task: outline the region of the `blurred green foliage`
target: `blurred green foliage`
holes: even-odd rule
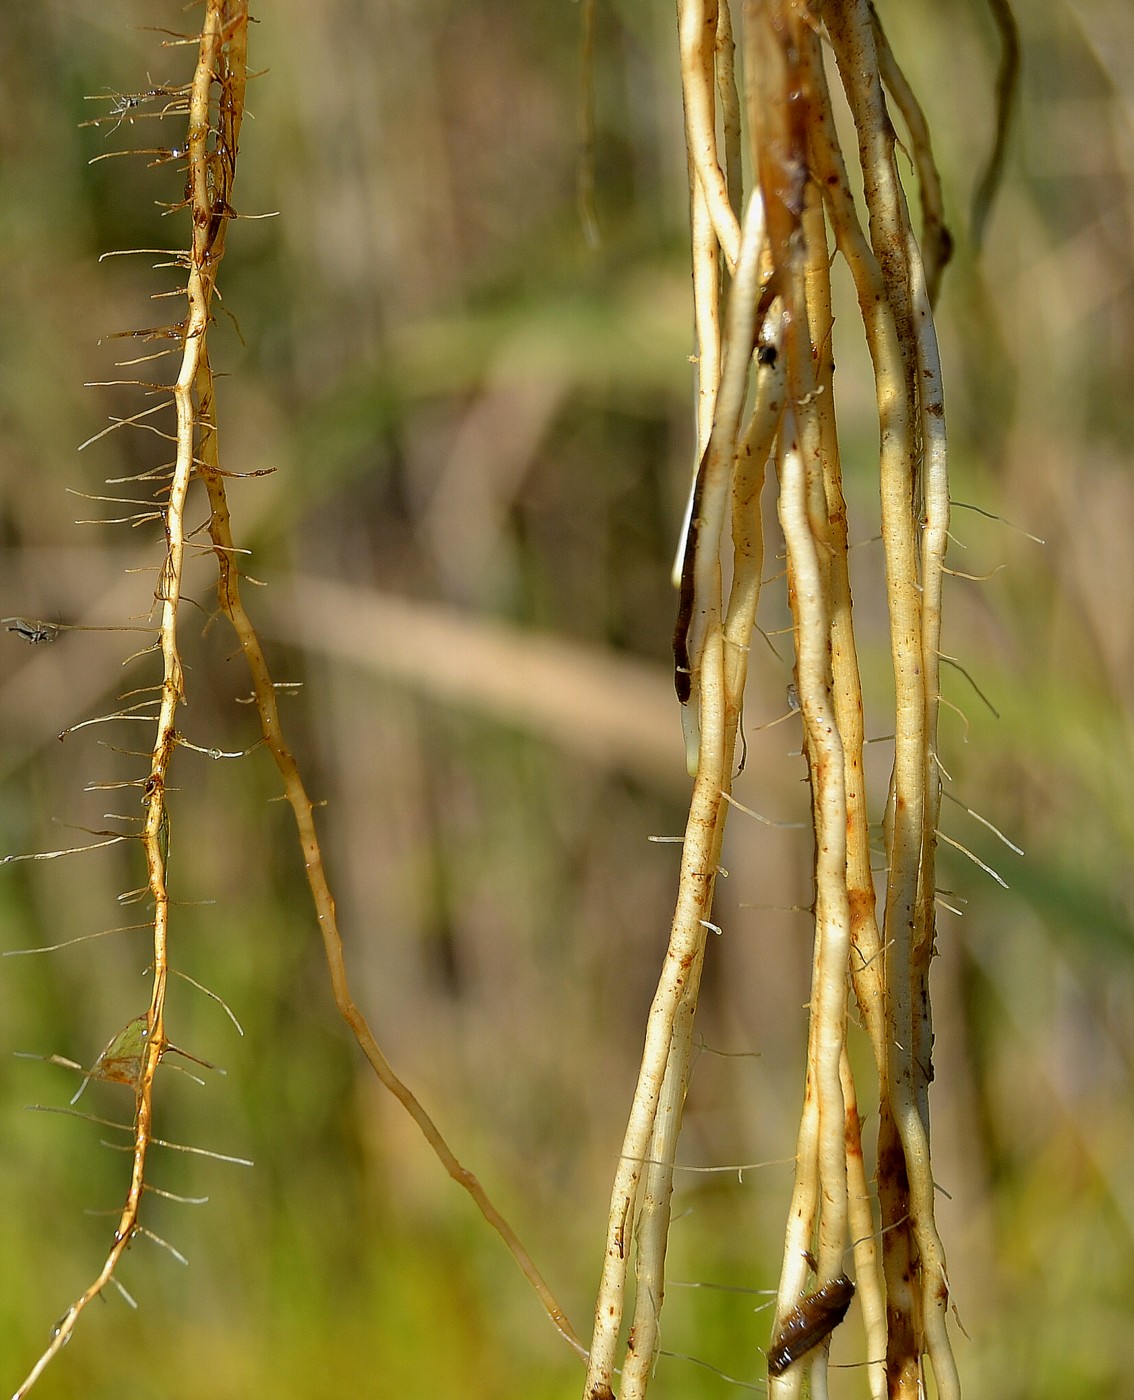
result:
[[[488,691],[464,705],[388,662],[394,638],[359,633],[348,611],[311,634],[288,620],[288,578],[310,576],[463,611],[471,656],[484,618],[514,622],[517,659],[530,635],[572,640],[615,666],[637,662],[662,703],[674,602],[667,578],[692,452],[685,173],[672,17],[666,7],[600,6],[596,55],[598,252],[586,250],[575,203],[580,101],[578,6],[274,0],[252,32],[253,84],[236,185],[243,221],[230,233],[217,338],[223,466],[275,474],[231,485],[234,520],[269,628],[278,679],[304,682],[284,714],[317,796],[358,998],[390,1056],[518,1228],[579,1328],[588,1327],[609,1181],[669,915],[676,853],[646,838],[681,831],[685,785],[677,720],[632,764],[564,745],[539,718],[559,696],[534,694],[525,718]],[[991,136],[994,33],[980,5],[880,7],[929,112],[959,250],[940,307],[956,498],[1018,525],[956,510],[952,565],[989,581],[953,581],[945,641],[1001,714],[995,720],[959,672],[947,673],[942,747],[956,795],[1026,850],[1022,860],[952,805],[945,828],[1005,876],[1007,892],[950,848],[941,853],[949,894],[935,975],[937,1172],[969,1394],[1034,1397],[1118,1395],[1134,1362],[1134,1175],[1131,731],[1134,630],[1132,422],[1134,367],[1134,20],[1119,0],[1019,5],[1026,69],[1008,176],[979,260],[966,241],[967,204]],[[45,1396],[571,1396],[581,1375],[497,1242],[369,1077],[335,1017],[287,813],[265,754],[227,762],[182,750],[171,800],[175,965],[226,999],[246,1033],[187,982],[171,991],[171,1039],[228,1071],[199,1085],[164,1069],[160,1135],[255,1161],[250,1169],[167,1151],[154,1183],[208,1205],[155,1201],[146,1222],[192,1263],[138,1240],[123,1272],[138,1312],[114,1297],[92,1310],[37,1392]],[[179,140],[140,119],[84,128],[122,93],[186,78],[189,54],[143,26],[184,22],[133,0],[52,4],[8,7],[0,33],[0,241],[8,274],[0,307],[0,612],[92,625],[138,625],[149,605],[157,530],[73,524],[121,512],[65,493],[129,494],[101,483],[160,463],[161,439],[126,430],[76,456],[76,445],[140,403],[137,389],[90,388],[134,342],[99,338],[178,316],[157,256],[95,261],[109,249],[175,247],[184,234],[173,167],[96,155]],[[682,1158],[688,1166],[780,1165],[679,1177],[663,1347],[657,1395],[713,1399],[736,1389],[697,1361],[759,1386],[768,1324],[758,1292],[774,1285],[802,1082],[810,858],[808,834],[734,818]],[[0,963],[1,1363],[14,1386],[101,1256],[126,1178],[97,1126],[22,1108],[65,1105],[75,1079],[12,1053],[62,1054],[86,1064],[147,1000],[145,928]],[[5,853],[60,848],[135,811],[136,790],[84,791],[138,774],[148,727],[120,722],[55,738],[154,675],[131,633],[66,631],[48,648],[0,633],[0,845]],[[146,906],[117,900],[143,881],[138,852],[123,846],[67,860],[8,866],[0,879],[0,947],[26,949],[145,921]],[[850,302],[837,352],[861,634],[876,735],[886,730],[887,640],[878,586],[872,392]],[[187,738],[232,752],[256,742],[238,657],[212,612],[208,558],[195,565],[186,612]],[[783,713],[789,643],[775,637],[754,668],[742,800],[773,818],[805,820],[807,798]],[[111,1118],[129,1111],[128,1089],[94,1083],[78,1106]],[[594,733],[613,723],[608,695],[579,696]],[[769,633],[786,621],[777,583],[760,612]],[[579,683],[565,651],[559,692]],[[849,1327],[835,1360],[858,1359]]]

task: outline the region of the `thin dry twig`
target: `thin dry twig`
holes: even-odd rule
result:
[[[218,567],[218,603],[233,627],[249,669],[264,742],[278,767],[296,824],[306,874],[320,928],[335,1004],[381,1083],[403,1105],[450,1176],[470,1195],[485,1218],[496,1230],[535,1291],[554,1326],[580,1356],[587,1354],[573,1327],[510,1224],[498,1210],[475,1175],[458,1160],[424,1107],[391,1066],[351,993],[334,902],[326,874],[314,818],[314,808],[281,727],[276,691],[258,635],[241,601],[237,548],[234,543],[223,472],[220,465],[213,376],[207,352],[198,361],[194,386],[197,409],[198,442],[197,473],[206,486],[211,512],[208,528]],[[220,105],[217,176],[225,215],[218,223],[214,245],[218,259],[230,205],[227,198],[234,172],[240,119],[243,112],[243,71],[240,83],[226,84]]]

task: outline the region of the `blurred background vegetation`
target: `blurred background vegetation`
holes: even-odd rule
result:
[[[671,7],[600,2],[596,48],[598,250],[587,248],[575,200],[581,105],[579,6],[436,0],[273,0],[251,33],[252,84],[236,188],[243,221],[230,231],[217,340],[223,466],[275,474],[231,485],[235,530],[265,588],[248,593],[282,679],[303,683],[284,708],[322,820],[357,995],[387,1052],[516,1226],[579,1328],[588,1330],[609,1186],[671,908],[679,833],[688,788],[667,656],[675,602],[667,579],[693,450],[685,165]],[[1134,693],[1134,12],[1120,0],[1020,0],[1024,84],[1005,185],[979,259],[968,237],[968,204],[992,135],[996,36],[980,3],[880,7],[931,120],[958,249],[940,304],[956,499],[1021,527],[958,508],[952,565],[987,582],[952,582],[945,641],[1000,714],[995,719],[960,673],[948,673],[942,749],[956,795],[1022,846],[1022,860],[952,803],[945,830],[1003,873],[1007,892],[950,848],[941,857],[961,918],[943,910],[935,975],[937,1174],[969,1395],[1111,1397],[1134,1368],[1134,999],[1130,694]],[[252,1170],[167,1152],[154,1182],[209,1204],[154,1202],[148,1224],[190,1258],[190,1270],[139,1240],[122,1277],[141,1307],[96,1306],[36,1392],[48,1397],[575,1396],[582,1375],[495,1238],[372,1079],[333,1010],[289,816],[266,753],[231,762],[182,751],[171,801],[175,964],[231,1004],[246,1035],[186,981],[171,989],[172,1040],[228,1070],[200,1087],[166,1070],[158,1134],[255,1160]],[[108,419],[145,406],[135,389],[81,387],[147,347],[103,337],[179,317],[157,257],[96,261],[108,249],[177,247],[184,234],[173,167],[94,155],[179,141],[176,123],[81,127],[122,93],[187,80],[192,57],[140,27],[185,21],[139,0],[8,5],[0,31],[0,612],[99,627],[144,622],[160,550],[155,526],[75,525],[131,510],[74,496],[162,461],[162,439],[134,429],[75,453]],[[658,1397],[740,1394],[698,1360],[759,1389],[778,1259],[801,1091],[809,956],[810,835],[734,814],[681,1159],[690,1169],[771,1163],[749,1171],[680,1173],[670,1260],[667,1304]],[[0,963],[0,1362],[14,1387],[102,1256],[127,1175],[95,1126],[23,1110],[67,1101],[75,1079],[13,1052],[61,1053],[87,1064],[148,998],[143,928]],[[49,647],[0,633],[0,850],[61,848],[135,810],[136,791],[83,790],[140,773],[149,725],[110,723],[56,738],[156,674],[127,632],[66,631]],[[0,946],[9,953],[146,921],[146,907],[117,898],[144,880],[138,851],[124,846],[64,861],[10,865],[0,877]],[[863,654],[877,737],[887,729],[887,640],[879,593],[873,400],[856,314],[844,287],[838,376]],[[205,748],[243,749],[257,736],[241,661],[212,608],[207,557],[189,579],[186,736]],[[740,800],[780,823],[808,817],[795,720],[785,721],[790,644],[773,635],[753,669]],[[80,1106],[115,1118],[129,1112],[127,1089],[93,1084]],[[786,624],[781,582],[769,585],[759,619],[770,634]],[[836,1339],[835,1361],[861,1359],[850,1327]]]

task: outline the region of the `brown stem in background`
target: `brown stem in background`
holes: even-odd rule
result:
[[[459,1161],[421,1103],[390,1065],[351,994],[334,902],[326,876],[311,804],[294,758],[282,734],[275,691],[260,641],[241,601],[230,520],[222,478],[213,459],[198,467],[207,487],[212,511],[210,530],[218,561],[218,600],[237,635],[250,672],[264,739],[280,772],[296,824],[308,883],[319,923],[335,1004],[381,1083],[400,1101],[451,1178],[467,1191],[488,1223],[496,1230],[538,1296],[551,1322],[579,1355],[586,1357],[585,1347],[512,1227],[497,1209],[476,1176]]]
[[[217,560],[219,605],[235,630],[250,673],[264,741],[277,765],[296,824],[306,875],[320,927],[335,1005],[383,1086],[402,1104],[449,1175],[469,1194],[486,1220],[496,1230],[537,1295],[554,1326],[579,1355],[587,1354],[570,1322],[510,1224],[492,1202],[478,1178],[460,1162],[419,1100],[392,1068],[351,994],[334,900],[328,882],[314,820],[314,810],[294,757],[283,736],[274,686],[258,636],[244,608],[240,595],[239,575],[223,476],[219,467],[213,379],[208,358],[202,354],[196,381],[200,442],[197,472],[206,485],[211,511],[209,530]],[[218,145],[224,154],[225,205],[235,167],[236,141],[243,96],[243,87],[227,92],[222,106],[222,139]],[[233,114],[231,129],[225,125],[227,110]]]
[[[978,251],[981,247],[991,208],[1002,180],[1005,159],[1017,104],[1020,69],[1020,38],[1018,25],[1010,0],[987,0],[1000,37],[1001,51],[996,84],[996,129],[993,147],[986,167],[974,193],[971,214],[971,234],[973,245]]]

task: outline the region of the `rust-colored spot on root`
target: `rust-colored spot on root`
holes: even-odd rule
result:
[[[847,1110],[844,1134],[846,1150],[848,1157],[862,1158],[861,1134],[861,1122],[856,1105]]]
[[[858,928],[872,916],[875,906],[875,896],[873,890],[864,888],[848,890],[848,899],[850,922],[852,930]]]

